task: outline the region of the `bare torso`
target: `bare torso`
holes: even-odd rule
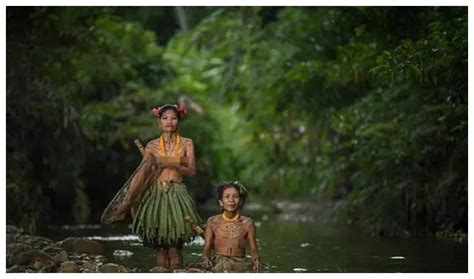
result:
[[[181,157],[182,166],[178,167],[164,166],[161,169],[160,167],[157,176],[154,178],[159,181],[176,182],[181,182],[183,179],[183,173],[186,175],[192,175],[192,174],[188,174],[189,170],[193,174],[195,168],[194,155],[194,151],[192,143],[190,139],[182,137],[179,145],[175,151],[174,150],[173,156],[177,157]],[[160,138],[154,140],[149,143],[152,155],[156,158],[162,157],[168,153],[166,145],[160,146]],[[165,150],[161,150],[164,146]]]
[[[247,244],[247,240],[248,236],[249,228],[252,222],[250,218],[243,216],[238,220],[234,222],[228,222],[223,219],[221,215],[215,215],[208,220],[208,225],[212,231],[213,235],[213,246],[215,253],[219,255],[245,257],[245,248]]]

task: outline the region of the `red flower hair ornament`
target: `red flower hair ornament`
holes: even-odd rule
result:
[[[150,111],[157,117],[159,117],[161,109],[160,107],[156,108],[154,108]]]
[[[165,107],[169,107],[170,106],[175,107],[178,112],[180,116],[181,117],[187,115],[188,113],[187,109],[182,105],[178,104],[174,105],[164,105],[160,107],[153,108],[151,111],[156,117],[160,117],[160,115]]]
[[[182,116],[184,116],[188,114],[188,112],[186,108],[184,108],[186,107],[179,104],[176,105],[176,106],[178,109],[179,114]]]

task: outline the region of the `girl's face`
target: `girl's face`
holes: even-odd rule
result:
[[[232,187],[231,187],[224,189],[222,197],[219,201],[219,203],[224,210],[228,212],[234,212],[239,209],[240,205],[240,201],[241,201],[239,193],[236,188]]]
[[[168,109],[162,113],[160,120],[160,126],[163,132],[176,132],[178,125],[179,121],[176,112],[172,109]]]

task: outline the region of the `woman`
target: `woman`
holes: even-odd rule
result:
[[[157,117],[163,134],[160,137],[149,142],[145,148],[142,161],[125,185],[114,198],[102,215],[101,220],[105,224],[124,219],[128,214],[132,212],[133,220],[132,232],[140,236],[143,241],[144,246],[151,247],[157,250],[157,265],[172,270],[182,268],[182,252],[183,244],[191,240],[194,235],[191,226],[183,219],[188,216],[199,224],[201,220],[196,210],[195,204],[187,192],[186,187],[182,182],[184,176],[193,176],[196,171],[193,141],[188,138],[181,137],[177,132],[181,116],[185,115],[186,111],[183,107],[168,104],[152,110]]]
[[[256,231],[254,222],[251,218],[240,215],[240,211],[245,201],[247,193],[245,187],[237,182],[225,182],[220,184],[217,188],[217,201],[222,209],[222,213],[218,215],[213,216],[208,219],[205,234],[204,261],[204,266],[209,269],[215,272],[249,272],[247,271],[259,272],[261,268],[258,253],[256,241]],[[245,258],[245,249],[248,243],[251,259]],[[215,251],[215,256],[211,258],[211,249]]]

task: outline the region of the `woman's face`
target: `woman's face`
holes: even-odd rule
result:
[[[178,129],[178,125],[179,121],[176,112],[172,109],[168,109],[162,113],[160,120],[160,126],[163,132],[174,132]]]
[[[224,189],[222,197],[219,201],[219,203],[224,210],[228,212],[233,212],[239,209],[240,205],[240,196],[236,188],[232,187],[231,187]]]

